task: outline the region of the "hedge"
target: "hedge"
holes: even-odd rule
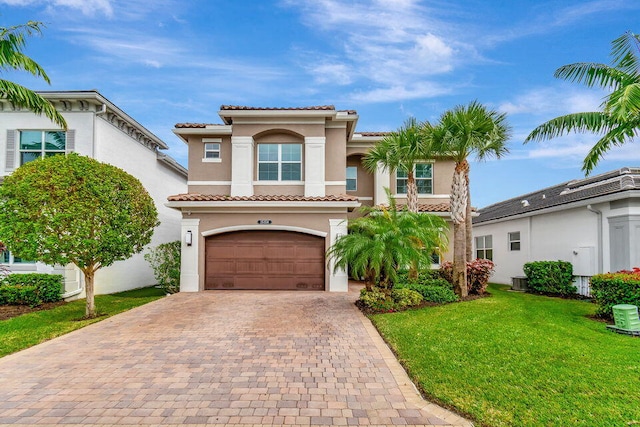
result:
[[[12,274],[5,277],[0,281],[0,305],[23,305],[36,306],[46,302],[55,302],[61,300],[63,281],[63,275],[56,275],[37,273],[31,273],[27,274]]]
[[[528,281],[528,292],[550,295],[570,296],[576,294],[577,290],[573,283],[573,274],[572,263],[559,260],[557,261],[539,261],[526,263],[523,268]]]
[[[601,317],[611,319],[613,318],[612,306],[619,304],[628,304],[640,306],[640,272],[621,271],[621,272],[602,274],[591,276],[591,294],[594,300],[597,305],[596,314]]]

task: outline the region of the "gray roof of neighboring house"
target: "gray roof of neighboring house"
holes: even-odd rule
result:
[[[488,206],[479,210],[479,216],[473,219],[473,224],[480,224],[486,222],[537,211],[549,208],[592,199],[602,196],[634,190],[640,190],[640,168],[634,167],[627,167],[583,179],[570,181],[554,186],[543,189]]]

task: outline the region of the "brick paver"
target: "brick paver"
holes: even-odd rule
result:
[[[18,353],[0,359],[0,425],[134,426],[291,425],[312,426],[395,425],[472,426],[465,419],[421,399],[405,373],[370,323],[353,305],[357,293],[221,291],[189,294],[176,294]]]

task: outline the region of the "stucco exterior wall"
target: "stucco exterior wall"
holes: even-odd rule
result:
[[[127,135],[98,117],[96,123],[96,144],[95,159],[119,167],[139,179],[154,200],[158,213],[160,224],[155,230],[150,247],[154,247],[160,244],[180,239],[180,233],[181,213],[165,206],[168,196],[187,192],[186,179],[157,160],[157,153],[130,139]],[[125,261],[118,261],[112,266],[99,271],[96,276],[96,289],[98,293],[111,293],[133,288],[155,284],[153,271],[140,253]]]

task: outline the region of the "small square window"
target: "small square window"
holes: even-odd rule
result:
[[[204,146],[204,158],[207,159],[220,159],[220,143],[205,143]]]
[[[509,250],[512,251],[520,251],[521,247],[521,241],[520,232],[509,232],[508,234]]]

